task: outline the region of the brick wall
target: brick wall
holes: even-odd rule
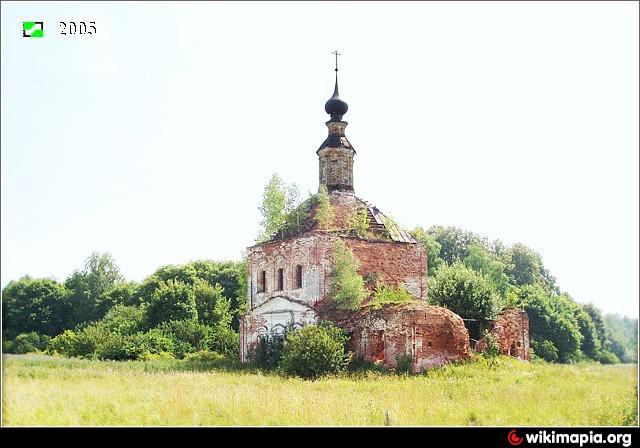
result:
[[[523,310],[511,308],[503,311],[495,320],[490,323],[488,330],[498,344],[500,349],[501,354],[515,357],[524,360],[530,360],[530,347],[529,324],[528,314]],[[486,350],[487,344],[484,338],[476,342],[475,351],[482,352]]]
[[[351,345],[356,357],[368,361],[379,363],[389,368],[397,368],[397,356],[411,356],[411,369],[415,374],[426,369],[469,357],[470,353],[468,333],[461,318],[454,313],[444,308],[428,305],[421,301],[413,301],[405,304],[389,304],[378,309],[368,308],[354,313],[326,311],[322,314],[323,318],[331,320],[351,334]]]

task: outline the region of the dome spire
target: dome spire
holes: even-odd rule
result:
[[[338,85],[338,58],[341,54],[336,50],[331,53],[335,55],[335,67],[336,77],[334,91],[333,96],[326,102],[325,106],[325,110],[331,117],[331,121],[342,121],[342,116],[347,112],[348,108],[347,103],[342,100],[339,96]]]

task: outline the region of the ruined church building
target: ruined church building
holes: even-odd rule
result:
[[[328,320],[347,331],[350,336],[350,347],[357,358],[378,363],[396,369],[399,356],[411,356],[411,370],[417,373],[429,368],[469,357],[474,340],[470,340],[469,332],[462,317],[445,308],[428,304],[427,271],[427,248],[385,216],[379,209],[355,195],[353,169],[355,150],[345,135],[347,122],[342,120],[348,109],[348,104],[339,97],[337,66],[334,93],[324,106],[331,118],[326,123],[329,135],[316,151],[319,161],[319,184],[327,189],[334,217],[330,230],[323,230],[315,218],[318,204],[311,202],[296,230],[281,232],[267,241],[248,248],[248,311],[240,320],[240,357],[242,362],[250,361],[261,337],[281,337],[287,329]],[[334,243],[341,239],[359,261],[358,273],[364,278],[370,293],[378,282],[406,289],[414,298],[410,301],[373,307],[364,305],[355,311],[338,310],[331,306],[330,279]],[[500,346],[501,353],[529,361],[529,324],[526,312],[508,308],[486,325]],[[359,213],[366,213],[368,229],[364,238],[350,231],[349,218]],[[482,349],[484,341],[478,341],[474,349]]]

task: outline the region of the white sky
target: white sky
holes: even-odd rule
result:
[[[333,49],[341,50],[340,93],[349,104],[347,136],[357,150],[354,179],[357,196],[372,202],[405,226],[456,225],[510,244],[520,241],[538,251],[562,288],[581,302],[592,301],[605,311],[638,316],[638,2],[398,3],[371,2],[239,3],[2,3],[2,271],[2,285],[23,275],[53,276],[62,281],[94,250],[111,252],[127,278],[140,280],[162,265],[198,259],[238,259],[257,234],[262,188],[274,170],[306,192],[317,190],[317,148],[326,136],[324,104],[333,91]],[[96,21],[97,35],[60,36],[58,21]],[[45,38],[28,39],[22,37],[22,20],[44,20]]]

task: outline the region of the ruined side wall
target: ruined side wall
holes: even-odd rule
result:
[[[380,281],[393,285],[403,285],[414,297],[427,300],[427,254],[424,245],[393,242],[374,242],[353,238],[344,238],[345,242],[360,262],[359,273],[366,279],[369,274],[375,274]]]
[[[407,304],[386,305],[379,309],[370,308],[354,313],[330,314],[324,317],[334,321],[337,325],[351,333],[351,345],[356,357],[368,361],[380,363],[389,368],[397,368],[397,356],[411,356],[412,362],[411,370],[416,374],[426,369],[470,357],[470,350],[468,333],[461,318],[454,313],[444,308],[426,305],[418,300]]]
[[[528,314],[523,310],[511,308],[505,310],[498,316],[496,320],[492,321],[489,327],[489,331],[499,345],[501,354],[510,356],[524,360],[530,360],[530,345],[529,322]],[[486,350],[487,344],[483,337],[476,345],[475,350],[479,352]]]

